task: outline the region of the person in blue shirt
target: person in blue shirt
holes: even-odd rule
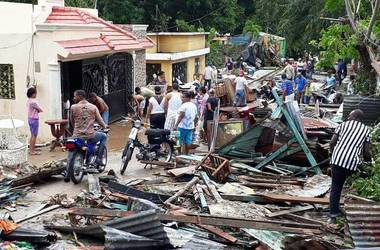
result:
[[[326,96],[329,96],[333,88],[335,87],[336,83],[336,79],[334,75],[333,75],[331,70],[329,70],[328,73],[328,77],[326,78],[325,87],[324,89],[326,90]]]
[[[282,74],[281,78],[282,80],[281,86],[282,94],[283,101],[284,101],[286,96],[291,95],[293,92],[293,86],[291,81],[287,79],[287,75],[286,74]]]
[[[298,72],[295,80],[295,84],[297,89],[297,102],[300,103],[300,102],[303,103],[303,99],[307,82],[306,78],[300,73],[302,72]]]

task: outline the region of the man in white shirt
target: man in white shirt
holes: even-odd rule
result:
[[[198,121],[198,113],[196,105],[190,101],[191,99],[191,92],[186,92],[182,94],[182,106],[178,109],[179,115],[175,126],[180,133],[180,143],[182,147],[181,151],[185,154],[189,154],[190,149],[192,142],[193,135],[193,131],[195,128]]]
[[[207,87],[208,91],[211,87],[211,85],[213,73],[213,69],[209,63],[205,69],[204,78],[204,86]]]
[[[246,106],[246,87],[248,84],[248,83],[244,76],[244,71],[242,70],[240,70],[239,75],[240,76],[236,78],[234,82],[235,84],[235,101],[234,105],[238,107],[242,107]]]

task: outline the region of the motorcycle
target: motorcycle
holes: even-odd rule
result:
[[[79,184],[87,173],[101,173],[105,170],[107,162],[107,148],[105,147],[101,161],[103,161],[101,165],[96,165],[97,152],[100,145],[100,141],[94,144],[87,140],[79,138],[68,138],[64,144],[67,151],[68,149],[67,165],[68,163],[68,176],[75,184]],[[100,130],[96,128],[95,129],[108,135],[109,129]]]
[[[343,103],[343,100],[344,98],[342,94],[338,92],[332,87],[327,87],[320,91],[313,91],[312,94],[314,98],[315,102],[317,99],[320,103],[331,104],[339,104]]]
[[[172,158],[174,152],[175,136],[175,132],[171,132],[170,130],[160,129],[147,129],[145,134],[148,138],[148,144],[143,144],[139,141],[138,137],[138,133],[143,127],[147,125],[142,122],[140,118],[133,119],[129,118],[126,118],[127,121],[130,121],[134,124],[128,137],[128,141],[123,151],[120,172],[123,175],[132,157],[135,148],[139,148],[139,152],[135,155],[138,161],[157,161],[170,162]]]

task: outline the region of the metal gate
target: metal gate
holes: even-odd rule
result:
[[[94,59],[83,60],[82,65],[82,87],[89,95],[92,91],[96,93],[104,99],[108,105],[110,110],[110,121],[116,120],[122,116],[127,114],[128,110],[128,102],[132,101],[133,89],[133,60],[132,55],[126,53],[122,53]]]

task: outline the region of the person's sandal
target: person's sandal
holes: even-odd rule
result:
[[[41,152],[35,151],[33,152],[29,152],[30,155],[41,155]]]

